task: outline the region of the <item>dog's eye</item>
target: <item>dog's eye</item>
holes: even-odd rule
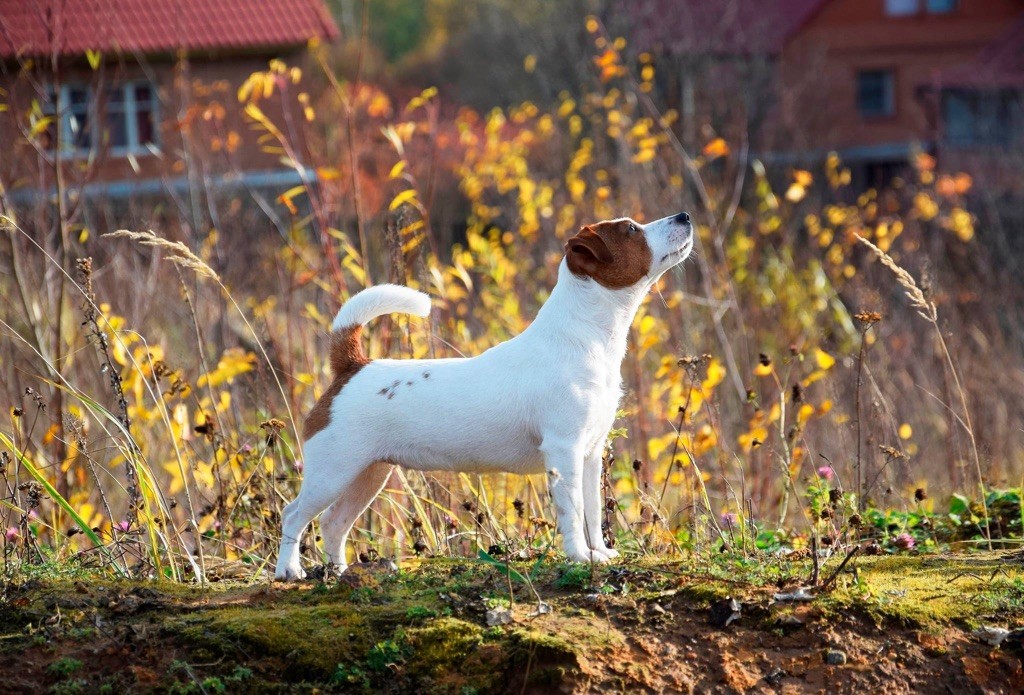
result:
[[[628,226],[629,232],[633,233],[637,231],[636,227],[634,224],[630,223]]]

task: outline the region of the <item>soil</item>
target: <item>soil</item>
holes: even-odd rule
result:
[[[1024,644],[1014,636],[993,647],[973,632],[983,626],[1014,628],[1024,625],[1024,556],[998,552],[945,557],[855,558],[823,589],[838,567],[838,558],[821,569],[819,585],[806,601],[777,598],[806,586],[811,570],[805,561],[741,557],[681,561],[649,560],[604,568],[543,562],[516,562],[511,578],[501,563],[444,559],[418,561],[396,572],[388,562],[355,566],[341,578],[284,585],[257,574],[202,586],[114,580],[86,572],[67,578],[40,573],[7,588],[0,609],[0,689],[4,692],[298,692],[511,693],[668,692],[713,693],[1024,693]]]

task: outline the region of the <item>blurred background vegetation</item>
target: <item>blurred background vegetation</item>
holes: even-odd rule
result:
[[[301,476],[301,418],[329,382],[324,340],[333,314],[348,295],[378,281],[423,288],[435,301],[429,320],[382,319],[367,332],[370,356],[445,357],[476,354],[526,327],[553,286],[563,242],[585,223],[626,215],[642,221],[688,209],[701,239],[695,257],[663,278],[635,320],[623,373],[624,398],[606,458],[607,536],[632,553],[759,552],[843,547],[867,538],[882,552],[1019,540],[1024,459],[1024,338],[1020,274],[1020,91],[1001,87],[997,117],[971,120],[958,111],[957,94],[984,111],[989,87],[966,88],[951,65],[950,89],[909,90],[960,130],[903,123],[898,148],[869,126],[889,127],[907,108],[875,66],[850,75],[847,113],[829,114],[829,87],[813,80],[838,70],[820,43],[837,21],[885,22],[889,15],[852,19],[838,11],[850,3],[782,2],[762,14],[739,0],[704,11],[695,3],[508,0],[331,0],[332,22],[289,50],[163,52],[5,53],[1,84],[8,146],[0,159],[2,386],[6,415],[0,422],[4,566],[70,558],[138,575],[214,577],[266,567],[277,547],[280,509],[296,493]],[[359,555],[538,553],[550,547],[554,519],[541,478],[396,472],[353,536]],[[1007,16],[976,18],[964,0],[962,21],[975,21],[982,58],[1024,10],[1008,3]],[[311,564],[322,558],[310,533],[303,552]],[[137,118],[120,148],[121,113]],[[154,108],[141,109],[149,93],[118,84],[152,85]]]

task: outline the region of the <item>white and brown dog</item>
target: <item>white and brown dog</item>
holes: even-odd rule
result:
[[[285,508],[276,579],[302,579],[298,541],[311,520],[325,509],[320,526],[328,561],[345,569],[347,537],[355,521],[381,491],[394,465],[426,471],[504,472],[531,474],[547,472],[566,555],[573,561],[608,561],[619,553],[605,546],[601,530],[601,458],[621,394],[620,366],[626,351],[628,329],[645,295],[663,273],[686,258],[693,245],[693,231],[688,214],[682,213],[644,225],[627,218],[586,226],[567,242],[556,285],[532,324],[522,334],[475,357],[431,360],[369,360],[360,348],[361,327],[374,318],[391,312],[427,316],[431,302],[426,295],[402,286],[382,285],[363,290],[343,305],[333,322],[329,357],[334,379],[305,421],[304,478],[299,496]]]

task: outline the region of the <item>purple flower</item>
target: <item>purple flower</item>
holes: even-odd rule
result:
[[[114,530],[119,531],[123,533],[127,533],[130,529],[130,524],[127,520],[123,520],[118,522],[113,525]]]
[[[8,542],[12,542],[19,537],[19,530],[15,527],[9,527],[5,533],[5,537]]]
[[[834,469],[830,466],[822,466],[817,469],[818,475],[828,481],[832,480],[835,474]]]
[[[899,549],[908,550],[915,546],[915,540],[909,533],[902,533],[895,538],[894,543]]]
[[[730,513],[723,513],[720,518],[722,526],[732,527],[736,527],[738,519],[737,514],[729,512]]]

